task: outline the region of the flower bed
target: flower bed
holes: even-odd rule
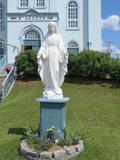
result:
[[[77,145],[70,146],[66,146],[58,149],[59,148],[55,149],[55,147],[53,150],[53,147],[51,151],[51,149],[47,151],[40,152],[40,153],[36,151],[32,148],[29,145],[27,141],[28,140],[22,140],[22,141],[20,145],[20,151],[21,155],[31,160],[38,160],[38,157],[41,160],[50,160],[48,159],[57,160],[67,160],[81,153],[83,150],[84,144],[83,146],[83,142],[81,139]]]
[[[49,128],[45,131],[44,135],[39,135],[39,129],[35,129],[31,128],[26,129],[23,139],[20,145],[20,151],[21,155],[26,157],[30,159],[38,160],[39,157],[41,159],[39,160],[53,159],[57,160],[58,159],[63,160],[61,159],[66,159],[66,160],[80,153],[83,149],[83,142],[81,139],[80,133],[76,130],[69,132],[68,130],[64,130],[64,137],[62,140],[57,134],[54,126],[50,128]]]

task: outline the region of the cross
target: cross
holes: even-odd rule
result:
[[[92,47],[92,43],[88,41],[86,44],[86,45],[88,48],[89,51],[90,47],[91,45]]]

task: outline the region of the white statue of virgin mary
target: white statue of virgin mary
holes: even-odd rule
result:
[[[68,54],[65,48],[61,35],[58,33],[56,24],[53,22],[49,22],[48,25],[48,32],[45,37],[44,41],[43,41],[40,49],[37,55],[38,68],[38,72],[45,87],[44,89],[43,96],[45,98],[51,99],[55,99],[62,98],[63,96],[62,89],[60,88],[64,80],[64,76],[65,76],[67,72]]]

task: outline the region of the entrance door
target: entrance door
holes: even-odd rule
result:
[[[24,46],[24,51],[32,49],[32,46]]]
[[[34,49],[39,50],[39,49],[41,45],[41,41],[40,36],[38,32],[32,29],[33,30],[29,30],[25,33],[24,40],[23,50],[25,51],[30,49]]]

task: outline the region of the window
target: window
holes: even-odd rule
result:
[[[40,46],[41,46],[41,42],[40,35],[36,30],[31,29],[27,31],[24,36],[24,50],[33,49],[39,50]]]
[[[33,30],[34,31],[30,30],[32,31],[28,31],[25,35],[25,39],[30,40],[38,40],[39,38],[39,34]]]
[[[0,3],[0,29],[4,28],[3,27],[3,7]]]
[[[74,28],[72,29],[78,28],[78,6],[76,2],[74,1],[70,1],[68,4],[67,11],[68,9],[67,14],[68,12],[67,19],[67,24],[68,28],[72,28],[70,29]]]
[[[75,41],[71,41],[68,45],[67,51],[69,52],[67,53],[75,53],[75,54],[79,53],[79,49],[78,45]]]
[[[45,5],[45,4],[44,0],[36,0],[36,7],[44,7]]]
[[[28,0],[20,0],[20,7],[28,7]]]

